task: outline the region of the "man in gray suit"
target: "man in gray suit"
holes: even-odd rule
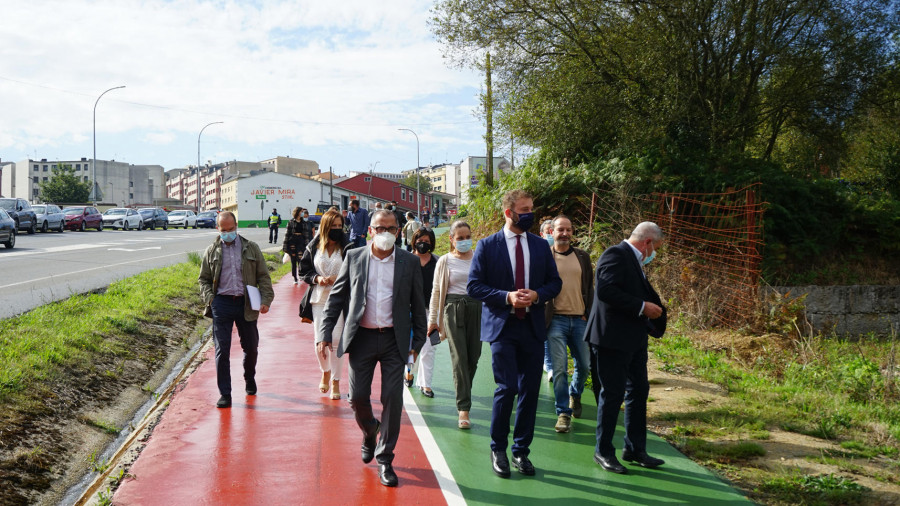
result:
[[[424,344],[427,324],[423,292],[423,280],[418,257],[394,246],[399,229],[395,215],[389,211],[379,210],[372,214],[369,233],[374,238],[369,246],[348,251],[325,307],[321,342],[316,342],[319,354],[330,348],[332,331],[341,313],[345,314],[343,337],[336,352],[338,357],[349,352],[350,401],[358,424],[364,435],[361,451],[364,464],[377,459],[381,484],[388,486],[397,486],[397,476],[392,467],[395,446],[398,441],[403,403],[403,371],[409,355],[416,357]],[[370,397],[375,365],[381,362],[381,393],[383,424],[374,417]],[[381,436],[376,447],[375,440],[380,431]],[[410,346],[410,331],[414,337]]]

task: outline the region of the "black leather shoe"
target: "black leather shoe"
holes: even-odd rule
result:
[[[665,461],[648,455],[646,452],[635,452],[627,450],[623,450],[622,455],[623,460],[634,463],[642,467],[649,468],[655,468],[665,463]]]
[[[398,478],[396,474],[393,469],[391,464],[381,464],[379,467],[379,477],[382,485],[389,487],[396,487],[398,484]]]
[[[414,380],[414,376],[410,375],[410,377],[408,378],[404,378],[404,383],[407,388],[411,388],[413,385]]]
[[[231,396],[222,395],[217,402],[216,405],[217,408],[227,408],[231,407],[232,403],[232,401]]]
[[[627,469],[613,456],[606,457],[598,453],[594,453],[594,459],[604,470],[619,474],[627,474]]]
[[[431,398],[434,398],[434,394],[433,390],[425,390],[423,387],[422,392],[425,397]]]
[[[257,392],[257,386],[255,380],[256,379],[249,379],[247,380],[246,381],[246,391],[247,395],[255,395]]]
[[[375,430],[369,435],[365,435],[361,449],[361,455],[363,463],[368,463],[373,460],[376,443],[376,439],[380,428],[380,421],[376,420]]]
[[[509,478],[511,474],[509,466],[509,462],[505,452],[493,451],[491,453],[492,469],[495,474],[503,478]]]
[[[535,476],[535,469],[533,465],[527,456],[518,457],[513,454],[512,463],[513,466],[518,469],[519,473],[529,476]]]

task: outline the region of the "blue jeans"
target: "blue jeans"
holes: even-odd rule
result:
[[[552,371],[552,364],[551,357],[549,349],[549,343],[545,341],[544,346],[544,357],[543,368],[544,372],[548,372]]]
[[[350,241],[352,243],[354,248],[367,246],[366,245],[366,238],[363,234],[363,236],[358,236],[354,238]]]
[[[573,411],[569,407],[569,396],[580,399],[589,373],[590,358],[588,344],[584,339],[586,322],[581,316],[573,316],[555,315],[552,320],[547,332],[547,342],[549,347],[553,369],[553,387],[555,399],[556,415],[563,414],[571,415]],[[574,372],[570,385],[567,376],[567,347],[571,352],[574,364]]]

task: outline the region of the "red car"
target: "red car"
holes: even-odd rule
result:
[[[65,228],[69,230],[77,230],[84,231],[88,228],[94,228],[98,231],[103,231],[103,226],[102,215],[95,207],[89,206],[73,206],[64,208],[62,211],[65,216]]]

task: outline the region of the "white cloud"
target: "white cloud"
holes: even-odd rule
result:
[[[476,105],[480,76],[446,68],[427,26],[429,3],[416,0],[215,2],[192,0],[9,2],[3,8],[4,30],[0,31],[0,95],[3,99],[4,136],[0,137],[0,154],[55,145],[78,152],[60,156],[81,155],[90,143],[94,101],[100,92],[115,85],[127,85],[103,97],[97,108],[97,136],[130,133],[138,153],[141,142],[157,145],[178,144],[178,162],[160,161],[168,166],[192,162],[186,141],[212,120],[226,122],[203,134],[236,144],[261,147],[251,151],[265,153],[267,146],[286,142],[299,147],[355,145],[376,151],[394,143],[408,149],[407,133],[397,131],[398,126],[415,125],[421,140],[441,141],[435,152],[455,149],[452,143],[478,145],[482,128],[469,112]],[[118,157],[127,157],[128,146],[117,146]],[[240,154],[240,150],[220,146],[220,150]]]

